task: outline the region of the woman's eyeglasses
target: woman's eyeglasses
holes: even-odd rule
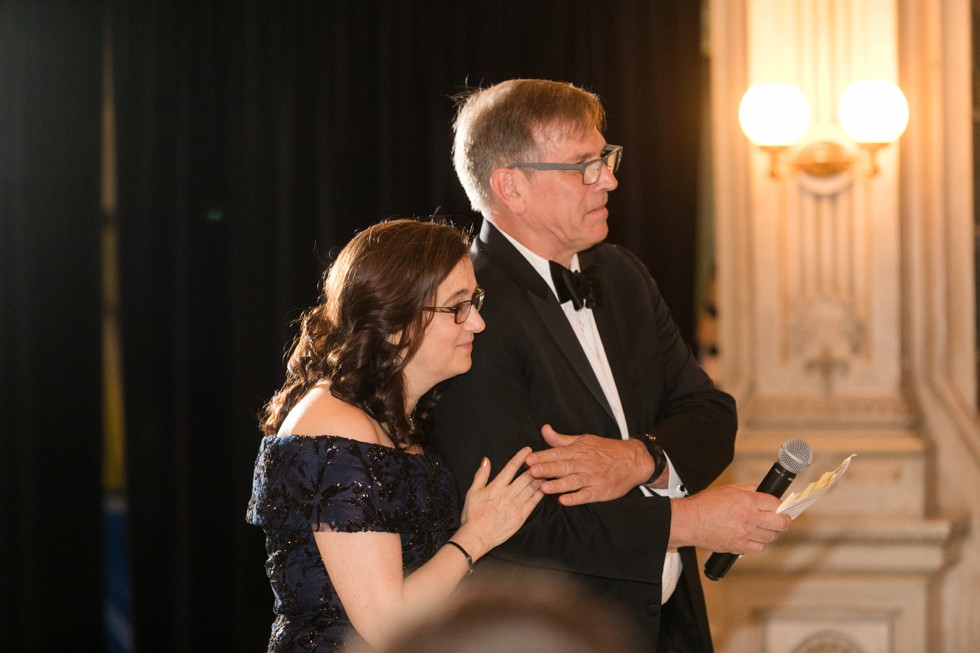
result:
[[[456,324],[461,324],[466,321],[470,313],[471,309],[475,307],[479,311],[482,307],[485,297],[484,289],[477,288],[473,294],[471,299],[465,300],[451,306],[445,307],[423,307],[423,310],[442,313],[450,313],[454,315],[454,320]]]

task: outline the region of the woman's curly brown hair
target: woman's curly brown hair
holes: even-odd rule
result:
[[[432,395],[418,404],[413,417],[406,416],[403,365],[416,353],[432,314],[421,310],[432,302],[440,284],[468,253],[469,234],[445,222],[400,219],[381,222],[359,233],[345,246],[323,277],[321,301],[299,318],[300,330],[289,355],[285,382],[259,414],[261,430],[267,435],[276,434],[289,411],[319,381],[328,380],[332,395],[365,411],[385,428],[397,447],[406,447],[420,440],[415,424],[426,421],[434,403]]]

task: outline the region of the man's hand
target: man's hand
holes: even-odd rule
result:
[[[644,445],[638,441],[605,438],[589,434],[572,436],[558,433],[547,423],[540,429],[545,442],[552,448],[531,453],[525,460],[533,477],[547,479],[540,487],[545,494],[560,494],[558,500],[564,507],[615,499],[623,496],[635,487],[646,482],[654,471],[653,462]]]
[[[755,491],[755,484],[741,483],[710,488],[691,496],[671,500],[672,514],[669,548],[693,545],[715,552],[742,554],[757,554],[778,538],[781,532],[787,530],[792,522],[789,517],[775,512],[781,502],[777,497]]]

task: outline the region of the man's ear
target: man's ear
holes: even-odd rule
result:
[[[497,168],[492,173],[490,179],[490,186],[497,200],[513,214],[520,215],[525,212],[527,204],[525,195],[526,189],[526,178],[516,170],[507,168]]]

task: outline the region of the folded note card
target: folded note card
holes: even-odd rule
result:
[[[776,512],[782,514],[786,514],[794,519],[833,487],[845,473],[852,458],[857,454],[850,454],[833,472],[826,472],[818,479],[812,482],[800,493],[793,492],[785,499]]]

